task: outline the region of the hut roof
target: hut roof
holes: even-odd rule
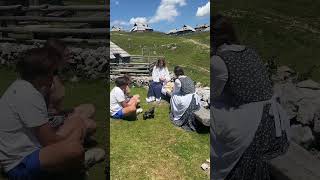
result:
[[[112,42],[110,40],[110,59],[114,59],[117,57],[114,55],[119,55],[121,57],[130,57],[130,54],[125,51],[121,48]]]

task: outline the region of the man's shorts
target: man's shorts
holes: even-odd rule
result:
[[[112,116],[112,118],[117,119],[124,119],[125,117],[123,111],[123,109],[120,110],[115,114]]]
[[[35,180],[42,179],[47,176],[46,172],[42,170],[41,171],[39,155],[40,149],[39,149],[29,154],[31,155],[26,156],[17,166],[12,169],[7,173],[9,178],[9,179],[28,180],[30,179]]]

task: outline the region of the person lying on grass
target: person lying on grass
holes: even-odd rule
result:
[[[128,85],[128,78],[123,76],[124,77],[120,77],[116,78],[115,83],[116,86],[111,90],[110,95],[110,114],[112,118],[117,119],[123,119],[129,117],[136,117],[137,114],[142,112],[142,108],[137,108],[137,106],[140,101],[140,97],[139,95],[135,95],[133,96],[129,99],[126,98],[126,95],[130,89]]]
[[[10,179],[30,179],[34,180],[60,176],[60,174],[69,174],[72,172],[79,174],[84,168],[85,153],[84,152],[83,142],[88,130],[85,123],[89,118],[78,113],[69,113],[62,125],[57,128],[53,127],[49,121],[48,110],[47,106],[54,80],[54,73],[62,62],[62,58],[58,52],[51,48],[35,48],[25,52],[22,59],[17,62],[17,71],[20,77],[11,84],[0,99],[0,164],[4,169]]]

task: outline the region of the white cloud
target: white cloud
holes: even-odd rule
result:
[[[198,8],[196,15],[197,16],[201,17],[202,16],[206,16],[210,15],[210,0],[206,5],[199,7]]]
[[[161,2],[158,8],[157,9],[156,14],[148,21],[151,23],[155,23],[164,20],[169,21],[173,21],[175,17],[176,17],[180,14],[179,13],[177,10],[177,6],[182,6],[186,5],[186,0],[161,0]]]
[[[129,24],[130,23],[125,21],[119,20],[113,20],[115,21],[111,21],[110,25],[113,26],[128,26]]]
[[[146,24],[147,24],[148,21],[146,17],[134,17],[136,18],[131,18],[129,22],[131,24],[139,23]]]

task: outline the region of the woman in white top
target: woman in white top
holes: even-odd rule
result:
[[[226,179],[231,180],[245,179],[246,180],[270,180],[270,169],[268,160],[285,153],[288,148],[289,144],[287,137],[289,124],[288,118],[278,102],[278,97],[273,95],[272,84],[268,76],[267,70],[256,51],[243,45],[239,45],[230,20],[220,15],[212,16],[213,27],[212,36],[215,40],[213,41],[214,55],[211,60],[211,130],[211,179],[218,180]]]
[[[200,127],[202,127],[195,118],[194,114],[192,113],[194,112],[200,108],[199,100],[200,100],[199,96],[195,93],[195,85],[194,81],[190,78],[184,75],[184,72],[182,68],[178,66],[174,67],[174,71],[176,78],[174,85],[174,88],[170,102],[171,107],[170,118],[174,125],[178,126],[186,130],[196,131],[200,129]]]
[[[160,58],[157,62],[153,69],[152,74],[152,81],[150,84],[148,94],[146,100],[148,102],[157,101],[158,103],[161,99],[161,90],[163,86],[166,82],[170,81],[170,77],[168,69],[166,66],[166,63],[164,58]]]

